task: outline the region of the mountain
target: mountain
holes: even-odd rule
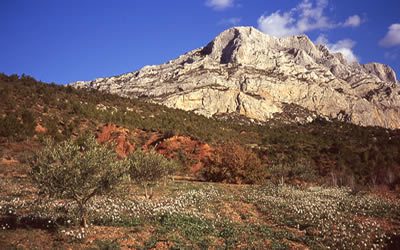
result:
[[[277,38],[265,34],[252,27],[234,27],[223,32],[206,46],[189,52],[176,59],[161,65],[146,66],[137,71],[117,76],[85,82],[81,81],[71,84],[78,88],[91,88],[116,94],[126,97],[136,97],[171,107],[194,112],[209,117],[213,116],[239,114],[256,121],[267,121],[278,117],[291,105],[309,111],[305,117],[295,117],[297,119],[309,122],[319,116],[329,119],[336,119],[364,126],[378,126],[395,129],[400,127],[400,91],[395,72],[388,66],[377,63],[361,64],[347,62],[341,53],[332,53],[323,45],[315,45],[306,35]]]

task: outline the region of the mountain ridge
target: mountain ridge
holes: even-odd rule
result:
[[[262,122],[270,120],[283,111],[285,104],[297,105],[327,119],[340,119],[364,126],[379,126],[389,128],[400,128],[400,88],[397,84],[396,74],[389,66],[377,63],[362,64],[350,63],[339,53],[332,53],[323,45],[316,45],[305,35],[277,38],[265,34],[252,27],[234,27],[224,31],[204,47],[198,48],[164,64],[143,67],[142,69],[115,77],[101,78],[92,81],[72,83],[75,88],[92,88],[128,97],[142,98],[171,107],[195,112],[208,117],[234,113]],[[315,117],[307,117],[311,122]]]

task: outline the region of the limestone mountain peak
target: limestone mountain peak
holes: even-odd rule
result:
[[[382,126],[389,128],[400,128],[400,91],[395,72],[388,66],[377,63],[362,64],[349,62],[339,53],[331,53],[325,45],[315,45],[306,35],[301,35],[278,38],[263,33],[252,27],[234,27],[224,31],[204,47],[196,49],[162,65],[146,66],[137,71],[109,78],[102,78],[87,82],[79,82],[72,84],[77,87],[93,88],[129,97],[145,98],[149,101],[163,104],[172,107],[195,112],[207,116],[218,116],[222,114],[239,114],[258,121],[267,121],[284,112],[286,106],[292,104],[328,119],[336,118],[362,125]],[[309,122],[314,117],[306,117]]]

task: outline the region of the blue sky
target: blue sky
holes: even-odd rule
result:
[[[122,0],[108,1],[100,0],[0,0],[0,28],[1,32],[0,47],[0,72],[8,73],[29,74],[40,80],[48,82],[65,83],[80,80],[89,80],[99,77],[116,75],[136,70],[146,65],[163,63],[191,50],[205,45],[222,31],[232,26],[254,26],[267,33],[277,36],[305,33],[314,41],[326,44],[331,50],[344,52],[349,60],[356,60],[362,63],[376,61],[391,65],[400,75],[400,0],[365,0],[361,1],[345,0],[253,0],[160,0],[156,1]]]

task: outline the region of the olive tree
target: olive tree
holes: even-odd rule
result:
[[[140,150],[136,150],[133,154],[129,155],[127,160],[130,167],[129,171],[131,180],[143,186],[145,190],[145,194],[146,198],[152,198],[152,190],[150,187],[150,196],[148,193],[148,187],[152,184],[156,183],[164,178],[165,179],[172,173],[178,169],[178,165],[175,161],[167,159],[162,155],[152,150],[148,152],[144,152]]]
[[[127,172],[128,166],[126,160],[119,160],[114,150],[110,147],[98,144],[94,137],[86,137],[81,140],[69,140],[56,144],[52,141],[46,141],[44,149],[37,154],[32,164],[32,179],[37,186],[40,192],[54,198],[67,199],[75,201],[78,206],[81,225],[87,227],[87,205],[89,200],[95,196],[109,193],[111,191],[120,184],[123,177]]]

